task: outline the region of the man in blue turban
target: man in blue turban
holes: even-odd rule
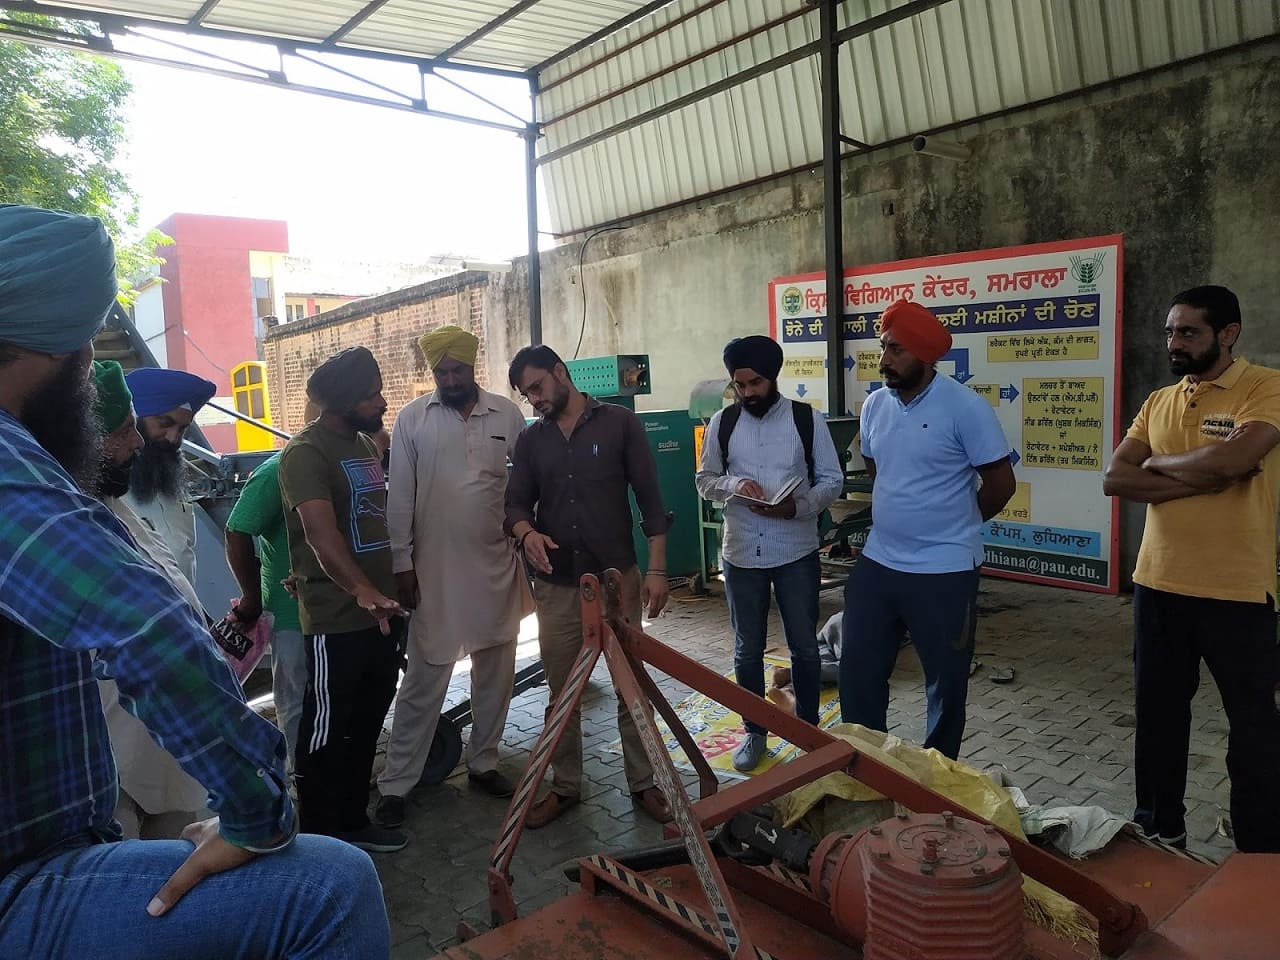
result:
[[[185,497],[185,473],[181,450],[182,441],[196,414],[217,390],[213,382],[184,371],[158,368],[139,368],[126,376],[144,445],[132,467],[126,500],[134,511],[154,529],[175,556],[184,575],[195,582],[195,519],[192,505]]]
[[[246,706],[239,683],[217,651],[199,614],[160,570],[143,559],[119,519],[73,481],[72,471],[86,465],[96,474],[100,455],[92,444],[103,432],[94,411],[91,342],[114,298],[114,249],[98,220],[29,207],[0,207],[0,517],[0,757],[6,770],[0,788],[0,957],[35,956],[57,959],[137,954],[141,942],[155,955],[175,955],[196,945],[200,956],[389,956],[389,931],[378,878],[366,854],[331,838],[300,836],[283,769],[285,750],[280,732]],[[127,707],[208,791],[207,802],[223,816],[187,826],[182,839],[119,842],[117,767],[98,692],[98,678],[114,680]]]

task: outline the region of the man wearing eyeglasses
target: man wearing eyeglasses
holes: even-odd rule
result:
[[[617,568],[622,572],[624,612],[629,622],[639,626],[643,607],[653,619],[664,609],[669,595],[665,567],[666,533],[672,521],[664,509],[655,462],[641,423],[631,410],[592,399],[576,388],[564,363],[550,347],[539,345],[521,349],[510,362],[509,382],[541,416],[517,440],[505,500],[505,531],[519,543],[534,570],[540,651],[553,703],[564,686],[583,643],[578,583],[581,575]],[[530,810],[526,826],[534,830],[551,822],[579,802],[582,776],[581,718],[576,708],[552,757],[552,790]],[[662,823],[672,819],[665,796],[656,785],[631,714],[619,699],[618,725],[623,747],[625,773],[633,800],[645,813]],[[633,543],[628,487],[635,493],[649,547],[649,570],[641,576]]]

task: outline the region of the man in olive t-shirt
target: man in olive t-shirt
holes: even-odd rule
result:
[[[313,372],[307,384],[308,397],[323,410],[319,418],[293,436],[280,455],[279,481],[286,512],[291,569],[296,579],[301,623],[307,655],[308,679],[297,745],[297,779],[302,830],[335,836],[371,852],[392,852],[407,844],[404,834],[372,824],[367,814],[368,790],[377,740],[396,688],[404,634],[405,612],[393,598],[395,589],[386,516],[386,489],[380,460],[368,434],[380,429],[386,407],[379,368],[369,350],[359,346],[332,356]]]

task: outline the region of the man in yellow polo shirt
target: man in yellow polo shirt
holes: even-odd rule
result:
[[[1135,741],[1136,820],[1148,835],[1175,846],[1185,845],[1184,801],[1192,702],[1203,658],[1217,683],[1230,727],[1226,766],[1231,780],[1231,813],[1237,847],[1244,852],[1280,852],[1280,658],[1276,630],[1276,521],[1280,484],[1280,373],[1232,356],[1241,331],[1240,303],[1230,289],[1203,285],[1174,296],[1165,324],[1170,370],[1183,379],[1150,395],[1114,455],[1103,480],[1106,494],[1148,504],[1144,534],[1134,575],[1136,732]]]

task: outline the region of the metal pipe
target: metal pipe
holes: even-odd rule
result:
[[[528,287],[530,343],[535,346],[542,342],[541,289],[537,191],[537,164],[536,143],[539,127],[537,121],[537,105],[538,83],[536,76],[531,76],[529,82],[531,119],[525,133],[526,214],[528,258]]]
[[[928,156],[962,162],[969,159],[972,151],[970,147],[951,141],[919,135],[912,140],[912,148],[915,152]]]
[[[845,386],[842,333],[843,317],[843,238],[840,119],[839,52],[837,33],[840,0],[823,0],[819,9],[820,27],[820,68],[824,195],[823,218],[826,276],[827,390],[828,398],[827,413],[835,417],[845,413]]]
[[[204,405],[225,414],[266,431],[286,441],[291,439],[292,435],[276,428],[271,425],[243,414],[234,409],[226,407],[210,399]]]

